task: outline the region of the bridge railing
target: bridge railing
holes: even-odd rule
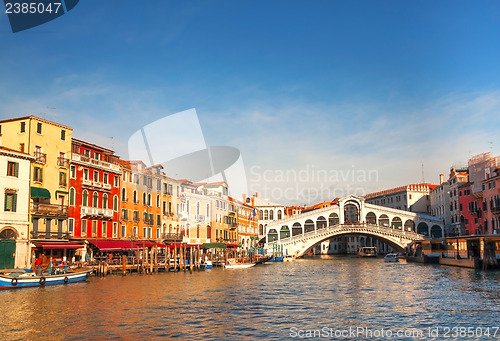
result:
[[[404,237],[410,239],[416,240],[420,240],[425,238],[425,236],[411,231],[406,231],[388,227],[371,224],[364,222],[363,223],[351,224],[342,224],[332,225],[325,228],[319,229],[274,241],[267,244],[271,245],[275,245],[294,242],[300,240],[318,235],[328,234],[332,232],[341,231],[348,232],[361,233],[360,229],[363,229],[375,232],[377,232],[396,237]]]

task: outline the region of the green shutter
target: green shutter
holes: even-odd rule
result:
[[[14,165],[15,165],[14,168],[14,175],[15,177],[19,177],[19,163],[16,162]]]
[[[5,200],[4,207],[4,211],[8,211],[9,207],[10,207],[9,202],[11,203],[11,196],[9,194],[5,193]]]
[[[12,197],[12,212],[16,212],[17,204],[17,194],[13,194]]]

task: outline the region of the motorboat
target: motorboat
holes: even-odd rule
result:
[[[17,270],[7,274],[0,275],[0,289],[10,289],[32,287],[42,287],[47,285],[68,284],[87,280],[94,269],[84,269],[82,268],[71,272],[51,275],[45,274],[39,275],[27,270]]]
[[[360,247],[358,251],[358,256],[361,257],[376,257],[377,255],[377,248],[375,247]]]
[[[397,253],[389,253],[384,256],[384,261],[387,262],[399,262],[400,255]]]
[[[256,265],[255,263],[238,263],[233,259],[228,259],[227,262],[224,263],[224,268],[227,269],[241,269],[248,268],[252,267]]]
[[[293,262],[295,260],[295,256],[291,255],[285,255],[283,258],[283,262]]]

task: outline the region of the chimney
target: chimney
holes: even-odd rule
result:
[[[258,193],[256,191],[255,193],[255,197],[257,198],[258,197]]]
[[[242,194],[243,199],[243,203],[246,203],[246,194]]]
[[[443,184],[444,182],[444,174],[440,174],[440,184]]]

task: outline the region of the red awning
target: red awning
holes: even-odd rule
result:
[[[140,247],[152,247],[157,246],[155,247],[164,248],[168,246],[166,244],[150,242],[140,243],[142,242],[137,242],[136,245]]]
[[[200,245],[185,244],[181,243],[170,243],[166,245],[166,247],[173,248],[178,248],[182,247],[189,248],[198,247],[198,245],[201,249],[203,247]]]
[[[228,243],[227,245],[226,243],[226,247],[231,248],[236,248],[239,246],[236,244],[232,244]]]
[[[76,243],[62,242],[32,242],[34,243],[36,247],[41,247],[45,249],[77,249],[82,248],[85,246],[84,245]]]
[[[137,248],[137,244],[134,242],[123,240],[89,240],[89,242],[99,249],[101,251],[115,251],[128,250],[132,247],[133,248]]]

